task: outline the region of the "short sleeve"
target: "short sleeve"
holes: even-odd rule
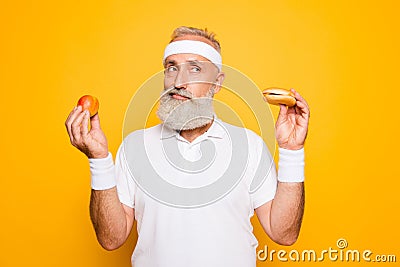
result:
[[[120,202],[134,209],[135,204],[134,202],[135,196],[136,186],[133,178],[129,170],[124,151],[124,143],[122,143],[119,148],[117,152],[115,163],[116,180],[117,186],[116,184],[118,195]]]
[[[261,138],[256,149],[258,156],[258,163],[255,169],[255,173],[250,187],[250,195],[253,207],[255,209],[266,203],[274,198],[276,193],[277,185],[277,173],[275,164],[271,155],[266,145]]]

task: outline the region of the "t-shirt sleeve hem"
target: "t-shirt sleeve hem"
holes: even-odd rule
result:
[[[266,196],[268,197],[253,200],[253,208],[255,209],[274,199],[274,195],[270,196]]]
[[[131,200],[124,198],[122,195],[118,194],[119,199],[120,203],[121,203],[131,208],[134,208],[134,205]]]

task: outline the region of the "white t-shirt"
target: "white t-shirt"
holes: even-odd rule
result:
[[[272,158],[262,139],[252,131],[225,123],[216,118],[208,131],[190,143],[174,131],[165,128],[162,124],[146,129],[133,132],[125,138],[117,153],[116,165],[117,188],[120,202],[135,209],[135,218],[137,222],[138,240],[132,256],[132,266],[139,267],[211,267],[215,266],[246,267],[256,267],[256,248],[258,244],[250,220],[254,213],[254,209],[273,199],[276,191],[277,184],[276,169]]]

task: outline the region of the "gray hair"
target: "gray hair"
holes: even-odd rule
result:
[[[195,28],[194,27],[180,26],[174,30],[171,36],[171,41],[169,42],[173,42],[176,38],[181,37],[187,35],[201,36],[207,39],[212,43],[214,48],[220,53],[221,53],[221,47],[219,42],[215,38],[215,33],[211,32],[208,31],[207,28],[203,29]]]

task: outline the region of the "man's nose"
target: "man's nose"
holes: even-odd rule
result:
[[[186,70],[185,72],[185,68],[181,68],[178,72],[175,78],[175,82],[174,84],[175,88],[184,89],[186,89],[187,85],[189,81],[188,80],[188,75]]]

